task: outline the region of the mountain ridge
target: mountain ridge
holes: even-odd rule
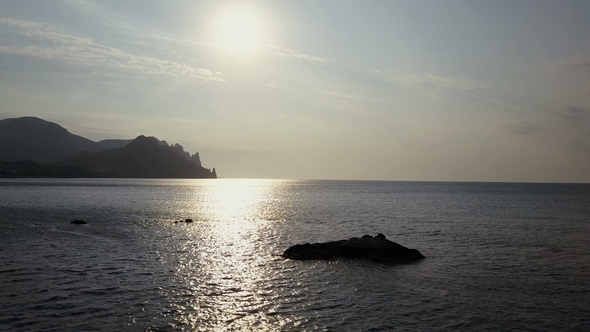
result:
[[[0,120],[0,176],[18,177],[19,175],[34,177],[90,177],[171,178],[216,178],[216,171],[202,167],[199,154],[190,155],[180,144],[169,145],[166,141],[141,135],[132,140],[118,139],[109,139],[96,142],[71,133],[58,124],[34,117],[22,117]]]
[[[141,135],[124,147],[92,153],[84,151],[74,157],[55,164],[57,166],[82,169],[89,172],[95,177],[124,178],[216,178],[215,168],[211,171],[200,166],[178,154],[173,148],[159,144],[158,140],[154,137],[148,137]]]
[[[12,118],[0,120],[0,160],[7,162],[30,160],[41,164],[55,162],[62,160],[82,151],[97,152],[98,148],[94,142],[81,136],[70,133],[68,130],[57,124],[34,117],[23,117],[19,118]]]

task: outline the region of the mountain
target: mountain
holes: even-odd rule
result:
[[[95,143],[97,144],[98,149],[97,151],[107,150],[111,149],[120,148],[125,146],[131,142],[132,142],[132,139],[106,139]]]
[[[83,152],[74,157],[55,164],[55,166],[82,169],[90,173],[92,177],[131,178],[216,178],[215,168],[211,171],[196,164],[174,151],[173,147],[162,145],[155,137],[146,137],[141,135],[127,145],[121,148],[106,150],[95,153]]]
[[[69,132],[58,124],[33,117],[16,118],[0,120],[0,177],[126,177],[207,178],[216,177],[215,168],[211,171],[202,167],[198,152],[191,156],[180,144],[171,145],[154,137],[140,136],[134,140],[111,139],[95,142]]]
[[[57,124],[33,117],[22,117],[18,118],[0,120],[0,160],[7,162],[31,160],[42,164],[56,162],[73,156],[82,151],[96,152],[100,150],[96,143],[83,137],[70,133],[64,128]]]

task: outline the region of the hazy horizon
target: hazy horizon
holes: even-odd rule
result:
[[[131,139],[143,134],[181,145],[192,154],[199,151],[204,167],[215,168],[222,178],[252,178],[487,182],[590,182],[590,45],[588,41],[590,2],[581,1],[476,2],[448,1],[166,1],[62,0],[0,2],[0,119],[32,116],[58,123],[72,133],[97,141],[104,139]]]

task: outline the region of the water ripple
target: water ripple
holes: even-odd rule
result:
[[[549,186],[544,195],[516,185],[284,181],[184,181],[86,180],[74,186],[67,180],[0,188],[0,329],[24,331],[99,330],[164,331],[324,330],[419,331],[478,330],[486,331],[559,330],[583,331],[590,323],[590,283],[590,249],[587,242],[590,189]],[[290,244],[331,240],[379,232],[423,252],[428,258],[416,264],[399,266],[359,261],[289,261],[279,255]],[[77,227],[68,223],[76,215],[92,221],[87,227]],[[190,217],[194,223],[173,223]]]

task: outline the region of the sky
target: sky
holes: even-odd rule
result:
[[[420,1],[392,1],[304,0],[290,1],[86,0],[18,1],[0,0],[0,119],[33,116],[58,123],[71,132],[96,141],[109,138],[134,138],[143,134],[182,145],[190,153],[199,152],[204,167],[215,167],[220,178],[257,178],[446,181],[557,182],[590,182],[590,1]]]

